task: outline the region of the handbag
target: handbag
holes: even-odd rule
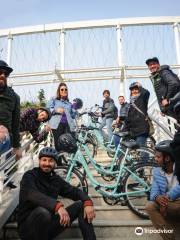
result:
[[[137,107],[135,103],[131,103],[132,106],[145,117],[145,120],[147,120],[149,125],[149,135],[151,136],[155,133],[155,129],[151,119],[150,120],[149,116],[147,116]]]

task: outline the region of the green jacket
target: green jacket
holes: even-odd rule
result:
[[[20,136],[19,132],[20,116],[20,100],[19,96],[15,93],[13,89],[9,87],[7,87],[4,92],[0,94],[0,124],[5,126],[8,130],[10,134],[12,146],[14,148],[16,148],[20,146]]]

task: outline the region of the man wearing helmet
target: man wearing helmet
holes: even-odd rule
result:
[[[51,147],[44,147],[39,154],[39,167],[33,169],[26,172],[23,177],[20,184],[19,208],[18,217],[19,234],[22,240],[49,240],[53,239],[73,222],[77,217],[78,219],[80,228],[84,239],[87,240],[95,240],[96,238],[93,227],[92,221],[95,216],[95,213],[92,201],[87,194],[78,188],[72,186],[55,173],[54,169],[57,161],[57,151]],[[63,203],[57,199],[60,196],[72,199],[76,202],[64,209]]]
[[[42,122],[46,122],[50,119],[51,115],[51,112],[46,108],[41,107],[37,109],[35,108],[29,108],[21,112],[20,121],[20,132],[29,131],[32,135],[34,140],[39,143],[43,141],[47,137],[49,130],[50,132],[50,128],[47,124],[42,132],[39,131],[39,128]]]
[[[161,236],[165,239],[176,239],[174,234],[180,223],[180,186],[177,177],[174,173],[174,169],[175,169],[173,149],[172,149],[170,140],[166,140],[161,142],[155,146],[156,151],[155,155],[155,159],[159,167],[155,168],[153,171],[153,179],[150,197],[151,202],[147,203],[146,209],[154,226],[158,229],[165,230],[160,232]],[[173,231],[167,231],[171,229]]]

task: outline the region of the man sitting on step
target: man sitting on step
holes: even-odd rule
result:
[[[39,154],[39,167],[33,169],[26,172],[23,177],[20,184],[19,208],[18,217],[19,234],[22,240],[50,240],[54,238],[65,229],[70,226],[73,221],[78,218],[80,228],[84,239],[87,240],[95,240],[96,238],[92,222],[95,217],[95,213],[92,201],[87,194],[78,188],[72,186],[54,172],[57,158],[57,153],[55,149],[51,147],[44,147]],[[63,204],[58,200],[58,196],[69,198],[75,201],[74,203],[66,208],[64,208]]]
[[[147,203],[146,209],[153,224],[165,240],[175,240],[175,231],[180,225],[180,184],[177,177],[174,172],[175,168],[174,159],[174,153],[173,149],[170,145],[172,141],[170,140],[166,140],[159,143],[155,146],[156,151],[155,155],[155,159],[159,167],[156,167],[153,171],[153,180],[150,197],[151,202]]]

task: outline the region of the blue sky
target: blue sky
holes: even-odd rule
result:
[[[48,23],[61,22],[74,21],[96,19],[105,19],[112,18],[131,17],[154,16],[174,16],[179,15],[180,11],[180,1],[178,0],[111,0],[43,0],[5,0],[7,1],[0,0],[1,5],[0,24],[0,28],[7,28],[21,26],[43,24]]]

